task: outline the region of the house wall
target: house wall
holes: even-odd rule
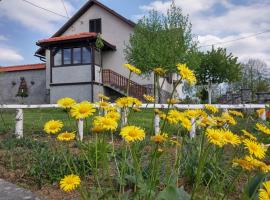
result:
[[[0,73],[0,104],[22,104],[20,103],[27,104],[42,104],[49,103],[48,93],[47,92],[46,87],[45,74],[45,70],[30,70],[28,71],[24,71],[8,72]],[[28,93],[28,97],[24,98],[22,102],[22,97],[16,97],[21,81],[19,78],[24,77],[27,85]]]
[[[77,85],[67,85],[55,86],[51,86],[50,93],[50,103],[55,103],[61,98],[65,97],[69,97],[74,99],[79,102],[86,100],[91,101],[91,100],[92,93],[91,84],[79,84]]]
[[[128,43],[129,37],[133,32],[133,27],[132,27],[118,18],[97,5],[94,5],[86,12],[67,30],[62,35],[67,35],[74,34],[82,32],[89,32],[89,20],[91,19],[102,18],[102,38],[112,44],[116,46],[116,51],[112,51],[102,52],[102,64],[104,69],[110,69],[128,78],[129,71],[123,67],[123,64],[127,62],[124,55],[123,51],[125,47],[125,43]],[[132,75],[132,80],[142,85],[147,84],[152,84],[153,77],[147,78],[143,78],[136,75]]]

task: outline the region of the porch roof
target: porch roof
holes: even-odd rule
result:
[[[7,66],[3,67],[5,66],[0,67],[0,72],[11,72],[20,71],[35,70],[40,70],[45,69],[45,63],[39,63],[37,64],[31,64],[21,65],[11,66]]]
[[[45,39],[39,40],[36,44],[39,46],[43,47],[50,46],[54,44],[68,43],[77,42],[81,42],[86,41],[92,39],[96,39],[97,37],[97,33],[93,32],[81,32],[83,33],[78,33],[76,34],[59,36]],[[111,50],[115,50],[116,48],[116,46],[104,40],[103,39],[104,47],[105,48]]]

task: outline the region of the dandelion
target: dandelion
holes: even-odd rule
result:
[[[142,102],[135,98],[131,97],[120,97],[122,98],[118,98],[116,101],[116,105],[121,108],[126,107],[130,107],[134,106],[139,107],[142,105]]]
[[[229,110],[228,112],[232,115],[243,118],[244,117],[242,112],[237,111],[233,110]]]
[[[238,136],[234,134],[230,131],[229,130],[225,130],[224,133],[223,138],[225,142],[226,143],[230,144],[234,146],[239,145],[241,142],[239,136]]]
[[[97,126],[95,126],[91,128],[91,132],[96,133],[100,133],[104,131],[103,127],[99,125]]]
[[[168,136],[168,134],[166,133],[159,133],[154,136],[151,136],[151,141],[152,141],[159,144],[165,142],[167,140]]]
[[[193,109],[195,110],[186,110],[185,113],[187,117],[191,118],[206,117],[207,115],[204,111],[200,109],[195,109],[197,110]]]
[[[244,159],[234,159],[233,162],[233,167],[238,166],[239,166],[244,169],[248,171],[250,171],[254,169],[255,167],[251,162]]]
[[[145,138],[145,134],[144,130],[138,127],[134,126],[127,126],[123,128],[122,127],[120,134],[124,139],[125,141],[129,143],[130,142],[139,141],[137,140],[141,141]]]
[[[205,103],[204,108],[212,112],[212,113],[216,113],[220,110],[215,106],[210,104],[206,104]]]
[[[228,113],[227,112],[223,112],[221,116],[221,118],[223,118],[226,122],[227,123],[231,125],[236,125],[237,123],[235,119]]]
[[[245,149],[248,149],[249,153],[260,159],[263,159],[265,156],[265,154],[267,150],[267,148],[266,148],[260,144],[255,141],[247,139],[246,138],[243,142],[245,146]]]
[[[141,74],[141,70],[134,66],[130,64],[124,64],[123,66],[129,70],[131,72],[135,73],[139,75]]]
[[[116,129],[118,125],[115,119],[111,118],[107,116],[99,116],[95,117],[95,118],[93,122],[94,126],[101,127],[103,128],[101,129],[108,131],[112,131],[116,130]]]
[[[74,140],[75,139],[75,135],[74,132],[69,132],[65,131],[67,132],[60,133],[57,137],[58,140],[63,141],[67,141]]]
[[[182,127],[186,128],[187,130],[191,130],[192,126],[192,124],[190,120],[188,118],[184,117],[180,117],[180,119]]]
[[[108,112],[105,116],[109,118],[114,119],[116,121],[118,121],[120,118],[120,114],[119,113],[114,111],[109,111],[111,112]]]
[[[110,103],[103,101],[98,101],[100,102],[96,102],[96,103],[99,108],[106,109],[109,107],[110,107]]]
[[[153,70],[155,74],[156,74],[162,77],[165,76],[166,70],[162,69],[164,68],[158,67]]]
[[[76,118],[77,119],[83,119],[93,115],[96,110],[94,106],[94,105],[87,101],[84,101],[80,103],[73,106],[72,107],[70,112],[72,117]]]
[[[169,104],[173,104],[171,105],[175,104],[180,103],[180,100],[179,99],[171,98],[172,99],[167,99],[167,103]]]
[[[212,118],[208,117],[204,117],[195,123],[197,124],[197,125],[201,127],[213,126],[216,125],[214,120]]]
[[[66,192],[70,192],[70,191],[74,190],[80,185],[81,181],[79,176],[72,174],[70,175],[66,175],[62,180],[61,178],[60,184],[60,188]]]
[[[257,115],[260,117],[265,113],[265,109],[264,108],[256,110]]]
[[[263,186],[263,188],[259,189],[259,200],[269,200],[270,198],[270,181],[267,181],[262,184]]]
[[[252,135],[252,134],[245,130],[240,130],[244,133],[244,137],[245,136],[252,140],[256,141],[258,139]]]
[[[107,101],[111,98],[107,96],[105,96],[105,95],[100,93],[99,95],[98,93],[98,96],[102,101],[107,100]]]
[[[49,134],[55,134],[60,131],[63,126],[63,122],[59,120],[51,120],[47,122],[46,122],[44,126],[44,131]]]
[[[76,102],[74,99],[67,97],[63,98],[62,98],[57,101],[57,104],[61,107],[65,109],[70,109],[74,104],[75,106]]]
[[[210,128],[206,129],[206,135],[208,139],[209,142],[213,144],[218,146],[219,147],[223,147],[221,146],[225,145],[223,130],[221,129],[215,129]]]
[[[195,76],[192,70],[189,69],[186,65],[187,64],[177,64],[177,68],[182,79],[187,81],[190,85],[192,85],[196,84],[197,81]]]
[[[144,94],[143,97],[147,102],[155,103],[153,102],[155,102],[155,98],[153,96]]]
[[[256,123],[256,126],[257,130],[258,130],[265,134],[270,135],[270,129],[264,125],[260,123]]]
[[[180,118],[182,118],[184,114],[185,113],[182,113],[174,109],[173,109],[169,111],[168,114],[167,119],[169,123],[174,124],[178,123],[180,120]]]

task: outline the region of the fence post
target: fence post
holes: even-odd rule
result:
[[[78,131],[77,140],[82,141],[83,139],[83,121],[84,123],[83,119],[79,119],[78,122]]]
[[[191,118],[191,122],[192,126],[190,132],[190,138],[194,138],[196,134],[196,127],[195,118]]]
[[[122,108],[121,113],[121,128],[125,126],[127,123],[127,108],[123,107],[125,108]]]
[[[155,113],[154,122],[154,129],[155,135],[159,133],[160,131],[160,117],[158,113]]]
[[[15,117],[16,122],[15,133],[16,138],[18,138],[19,139],[23,137],[23,109],[16,109],[16,119]]]

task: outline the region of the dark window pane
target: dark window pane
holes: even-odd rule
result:
[[[92,32],[101,33],[101,19],[93,19],[89,21],[89,31]]]
[[[95,64],[100,66],[101,64],[101,56],[100,51],[95,50]]]
[[[71,49],[63,49],[63,61],[64,63],[62,64],[66,65],[71,64]]]
[[[54,56],[54,66],[57,66],[62,65],[62,53],[61,49],[59,50],[57,50]]]
[[[73,64],[80,64],[81,62],[81,48],[73,48]]]
[[[86,47],[83,47],[82,50],[82,63],[87,64],[85,63],[90,63],[91,59],[91,49]]]

